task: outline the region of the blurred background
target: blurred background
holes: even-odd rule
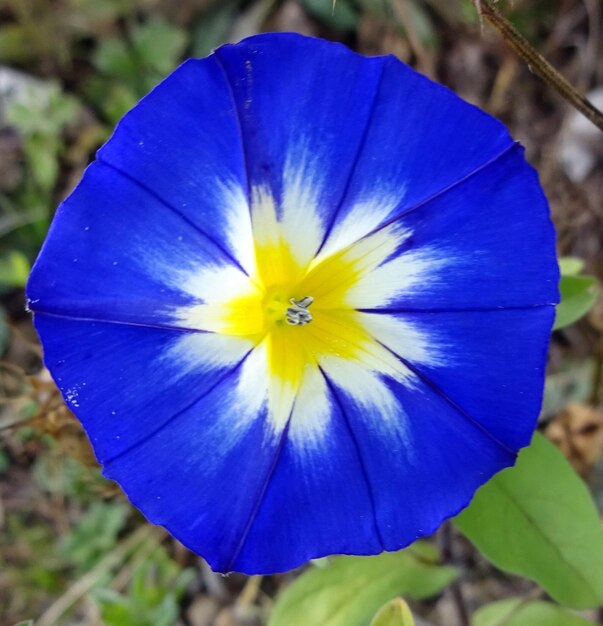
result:
[[[200,559],[145,521],[131,508],[117,487],[102,478],[82,431],[61,400],[41,361],[41,350],[24,305],[24,284],[58,202],[67,195],[119,118],[184,58],[207,56],[217,45],[263,31],[295,31],[342,42],[367,55],[391,53],[503,120],[527,150],[527,157],[538,170],[557,226],[559,252],[571,279],[565,296],[581,299],[589,314],[553,335],[542,426],[587,482],[603,509],[603,303],[597,300],[596,282],[603,278],[603,134],[576,113],[538,79],[487,24],[481,24],[472,0],[336,0],[279,0],[0,0],[0,626],[32,620],[39,626],[56,624],[126,626],[252,626],[266,624],[275,595],[297,574],[260,578],[214,576]],[[603,109],[603,5],[600,0],[516,0],[498,5],[505,15],[575,86]],[[443,555],[463,570],[461,582],[468,607],[472,610],[492,600],[530,591],[531,583],[496,572],[461,538],[453,535],[454,550]],[[455,626],[449,592],[412,607],[426,624]]]

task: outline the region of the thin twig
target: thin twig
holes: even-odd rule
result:
[[[149,559],[153,553],[157,551],[159,545],[159,541],[147,541],[139,544],[131,554],[129,561],[117,574],[114,578],[111,584],[111,588],[117,591],[123,591],[127,586],[133,577],[134,569],[139,563],[143,563]]]
[[[260,591],[260,586],[264,576],[251,576],[247,579],[246,583],[237,600],[237,605],[241,607],[248,607],[254,604]]]
[[[5,424],[0,425],[0,432],[7,431],[13,428],[22,426],[27,424],[35,420],[39,416],[36,415],[19,420]]]
[[[595,363],[593,375],[593,383],[590,401],[593,406],[598,406],[602,398],[603,392],[603,338],[601,338],[599,342],[599,348],[595,357]]]
[[[392,0],[391,5],[403,29],[411,49],[417,60],[418,69],[422,72],[433,78],[436,74],[433,59],[418,34],[414,24],[408,0]]]
[[[201,578],[206,588],[210,595],[219,601],[224,603],[229,601],[230,597],[230,594],[224,581],[225,577],[212,571],[209,565],[202,559],[200,559]]]
[[[603,113],[592,104],[587,98],[582,95],[540,54],[494,6],[490,0],[472,0],[482,18],[498,31],[507,43],[528,65],[532,72],[541,78],[569,103],[603,132]]]
[[[164,532],[148,525],[143,525],[135,531],[74,584],[48,608],[36,622],[36,626],[53,626],[60,618],[89,592],[99,580],[129,557],[133,550],[137,548],[141,542],[153,539],[157,542],[162,538]]]

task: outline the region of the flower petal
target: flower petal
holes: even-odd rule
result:
[[[505,127],[495,119],[465,102],[449,90],[419,74],[393,57],[383,57],[382,73],[372,112],[344,195],[331,211],[328,237],[322,253],[329,253],[351,243],[393,217],[421,203],[462,179],[476,173],[511,147],[513,143]],[[335,103],[330,115],[335,119],[349,114]]]
[[[305,400],[312,401],[324,380],[319,372],[309,378],[287,429],[275,433],[263,403],[242,415],[245,406],[235,396],[243,378],[257,376],[256,365],[243,372],[246,362],[225,385],[219,385],[190,410],[183,411],[170,427],[145,440],[128,453],[105,464],[105,474],[123,484],[129,497],[153,523],[163,524],[188,547],[204,555],[214,570],[224,572],[234,570],[252,574],[267,571],[283,571],[330,551],[373,554],[383,550],[375,525],[370,493],[358,456],[358,451],[346,425],[328,396],[320,396],[332,418],[324,426],[324,435],[319,446],[302,447],[288,434],[297,423],[313,416],[306,411]],[[233,407],[237,408],[237,420],[233,422]]]
[[[365,135],[378,94],[384,58],[366,59],[354,54],[341,45],[311,39],[294,34],[256,35],[236,45],[227,45],[217,50],[215,54],[230,82],[240,121],[242,138],[252,195],[274,197],[287,239],[294,245],[300,262],[309,262],[322,242],[331,220],[346,191],[356,160],[363,149]]]
[[[275,461],[269,482],[236,553],[229,568],[251,574],[267,571],[277,572],[287,570],[302,564],[312,558],[333,553],[356,554],[376,554],[384,550],[376,525],[371,494],[357,446],[322,374],[316,370],[309,375],[301,389],[290,424],[288,435]],[[308,446],[307,432],[309,420],[320,432],[320,437]],[[299,427],[302,436],[299,440],[295,432]]]
[[[97,457],[101,463],[122,455],[159,431],[170,431],[181,412],[186,411],[219,384],[227,381],[252,347],[249,341],[206,333],[176,332],[171,330],[74,320],[38,313],[35,317],[35,324],[45,349],[45,361],[68,405],[80,418],[92,443]]]
[[[398,401],[398,421],[404,428],[391,428],[389,421],[382,421],[376,413],[367,414],[364,407],[335,385],[335,394],[358,447],[360,459],[365,469],[374,505],[374,515],[383,546],[386,550],[396,550],[406,546],[417,538],[434,532],[444,519],[453,515],[467,505],[475,490],[496,472],[514,462],[516,453],[490,435],[475,421],[461,412],[416,375],[411,385],[398,383],[389,378],[386,382]]]
[[[234,105],[229,85],[215,56],[204,59],[187,61],[161,83],[121,120],[112,137],[98,152],[98,159],[130,177],[160,200],[184,215],[191,223],[232,256],[249,272],[253,265],[253,244],[251,235],[245,166],[242,153],[237,147],[240,143],[240,131],[233,110]]]
[[[397,227],[404,235],[396,255],[365,276],[348,294],[347,304],[361,309],[416,310],[503,308],[526,307],[555,304],[558,300],[558,271],[554,256],[555,233],[550,220],[547,202],[538,184],[536,172],[525,163],[522,147],[515,146],[479,173],[464,180],[415,209],[405,212],[387,228]]]
[[[297,566],[311,558],[330,553],[373,554],[386,550],[397,550],[434,531],[443,519],[456,513],[467,504],[474,492],[490,475],[514,462],[515,452],[491,435],[477,422],[462,413],[417,376],[412,376],[412,385],[403,385],[385,377],[382,382],[397,401],[387,407],[388,415],[381,414],[374,406],[370,412],[358,396],[327,377],[328,390],[321,416],[322,436],[311,443],[288,436],[276,457],[270,480],[230,565],[235,570],[251,574],[266,571],[278,572]],[[310,400],[307,413],[304,404],[292,415],[289,433],[295,429],[295,421],[312,420],[321,386],[317,380],[312,380],[310,388],[300,394],[299,401]]]
[[[33,310],[81,318],[154,326],[182,326],[187,322],[178,316],[182,309],[203,301],[203,292],[191,284],[190,275],[226,267],[242,278],[246,277],[217,246],[197,229],[187,218],[164,203],[132,180],[102,163],[96,162],[89,167],[82,181],[73,193],[58,209],[51,230],[32,272],[28,285],[29,306]]]
[[[368,331],[418,375],[509,449],[516,450],[529,444],[540,408],[546,361],[546,346],[554,316],[554,306],[544,306],[526,310],[509,310],[402,313],[393,314],[365,314],[362,319]]]
[[[272,421],[268,418],[264,384],[264,373],[253,361],[253,351],[231,374],[172,419],[168,428],[161,429],[124,454],[105,463],[104,474],[122,484],[132,503],[139,507],[151,522],[163,525],[187,546],[203,555],[217,571],[227,572],[233,569],[233,563],[272,476],[274,466],[286,437],[286,429],[275,430]]]

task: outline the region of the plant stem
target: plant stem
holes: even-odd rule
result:
[[[569,103],[603,132],[603,113],[592,104],[587,98],[582,95],[556,70],[494,6],[491,0],[472,0],[481,17],[497,30],[510,47],[527,63],[530,70],[541,78]]]

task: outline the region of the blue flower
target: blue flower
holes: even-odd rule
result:
[[[518,450],[529,443],[540,406],[547,345],[558,296],[554,236],[547,205],[533,169],[500,123],[391,57],[363,58],[342,46],[292,34],[266,34],[220,48],[207,59],[187,61],[126,115],[70,197],[60,206],[30,279],[27,296],[45,351],[45,361],[68,403],[85,427],[106,476],[116,480],[150,521],[162,525],[219,571],[262,573],[288,570],[310,559],[333,553],[370,554],[402,548],[466,506],[475,490],[496,472],[514,462]]]

